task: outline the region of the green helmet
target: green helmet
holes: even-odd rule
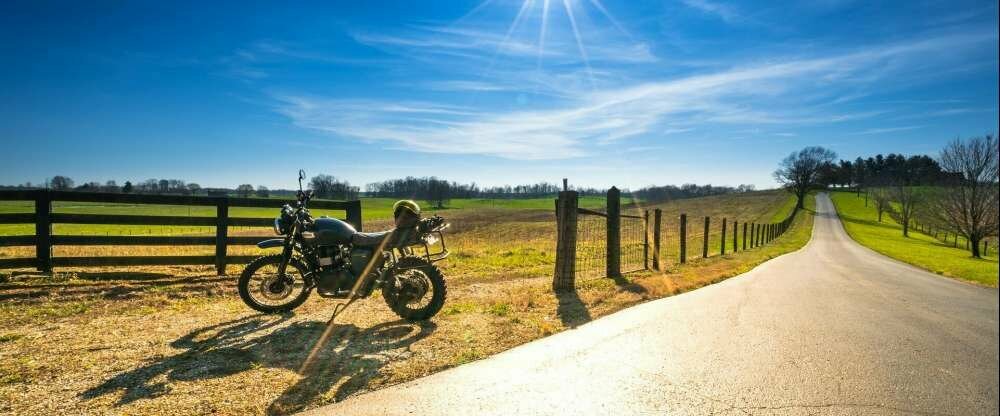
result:
[[[400,210],[406,210],[417,216],[419,216],[421,212],[419,205],[415,202],[411,200],[401,200],[394,203],[393,208],[394,216],[400,216]]]

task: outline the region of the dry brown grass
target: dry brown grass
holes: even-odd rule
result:
[[[480,247],[497,235],[485,225],[496,218],[483,212],[456,225],[454,245],[457,255],[446,263],[450,275],[449,302],[431,323],[413,324],[398,321],[376,296],[358,303],[338,320],[338,330],[315,364],[303,374],[296,373],[310,347],[322,331],[332,303],[314,297],[293,314],[275,317],[251,313],[235,295],[234,278],[210,276],[210,267],[109,269],[69,272],[51,276],[17,275],[0,288],[0,413],[27,414],[137,414],[282,414],[339,400],[347,396],[412,379],[493,354],[647,300],[683,292],[738,274],[769,258],[796,248],[807,242],[812,215],[801,215],[792,231],[773,244],[743,253],[695,260],[681,267],[672,266],[668,274],[650,273],[633,274],[626,280],[595,279],[580,281],[578,292],[556,296],[549,291],[551,267],[535,262],[515,272],[505,273],[503,259],[466,268],[460,264],[505,253]],[[552,227],[541,214],[531,214],[510,225],[511,239],[522,238],[522,246],[546,250]],[[476,276],[474,270],[491,270],[498,267],[496,276]],[[512,254],[509,261],[516,261],[521,254]]]

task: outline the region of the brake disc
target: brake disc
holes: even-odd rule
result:
[[[285,298],[292,292],[292,285],[284,282],[280,282],[281,277],[276,275],[265,279],[260,284],[258,292],[265,298],[269,300],[280,300]]]
[[[420,301],[426,294],[429,289],[429,284],[426,278],[424,276],[412,271],[401,277],[401,294],[400,298],[404,300],[406,304]]]

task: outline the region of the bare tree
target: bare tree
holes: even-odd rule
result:
[[[894,209],[890,208],[888,212],[895,221],[902,226],[902,230],[904,237],[908,237],[909,227],[919,210],[922,208],[924,200],[924,193],[917,187],[908,185],[902,181],[896,181],[889,190],[891,197],[898,205],[898,209]]]
[[[241,197],[248,197],[254,190],[253,186],[250,184],[240,184],[236,189],[236,193]]]
[[[954,174],[952,178],[939,188],[933,204],[934,215],[960,235],[968,239],[972,256],[980,258],[980,243],[984,238],[998,234],[998,161],[1000,150],[997,139],[993,134],[966,140],[957,139],[948,144],[940,153],[939,162],[944,171]]]
[[[807,147],[797,152],[794,152],[784,159],[774,173],[774,177],[778,183],[782,184],[785,189],[797,196],[797,208],[804,208],[804,198],[809,191],[818,185],[820,169],[831,162],[837,157],[834,152],[821,147]]]
[[[887,188],[883,186],[877,186],[869,189],[869,193],[871,196],[878,214],[878,222],[882,223],[883,214],[893,211],[892,210],[890,195]]]
[[[70,178],[65,176],[57,175],[52,178],[49,182],[51,188],[55,190],[67,190],[72,189],[74,185],[74,181]]]
[[[108,180],[101,189],[105,192],[119,192],[120,188],[115,180]]]

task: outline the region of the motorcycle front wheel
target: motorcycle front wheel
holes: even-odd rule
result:
[[[308,273],[308,269],[302,261],[296,258],[291,258],[283,276],[278,274],[278,268],[282,258],[282,254],[274,254],[260,257],[249,263],[244,269],[238,281],[238,289],[241,299],[250,307],[255,310],[266,313],[277,313],[290,311],[301,305],[309,297],[310,289],[306,284],[304,276]]]
[[[396,263],[393,277],[382,289],[383,298],[392,311],[402,318],[411,321],[420,321],[429,319],[439,312],[443,306],[446,295],[446,285],[443,275],[436,266],[422,258],[416,257],[403,257]]]

